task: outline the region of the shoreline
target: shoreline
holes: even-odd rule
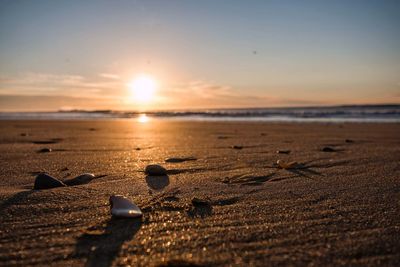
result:
[[[55,122],[53,123],[62,122],[102,122],[123,121],[145,123],[158,122],[166,122],[201,123],[225,123],[230,124],[235,123],[276,124],[338,124],[363,124],[367,125],[378,124],[391,124],[396,125],[400,124],[400,120],[388,120],[384,121],[370,120],[367,119],[363,120],[317,120],[319,119],[311,120],[266,120],[254,118],[252,119],[247,118],[231,119],[217,119],[219,118],[214,119],[210,118],[211,119],[198,118],[200,119],[187,118],[189,119],[181,118],[176,118],[148,117],[148,121],[144,122],[139,121],[140,117],[130,118],[69,118],[56,118],[52,119],[48,118],[39,119],[41,118],[29,119],[24,118],[18,119],[13,118],[7,119],[1,118],[0,122],[37,122]]]
[[[400,105],[358,105],[354,106],[306,107],[257,108],[217,109],[185,110],[155,111],[128,111],[96,110],[90,111],[80,110],[49,112],[0,112],[0,119],[54,119],[58,120],[81,119],[86,119],[90,120],[97,119],[155,119],[159,120],[202,121],[229,121],[233,122],[237,121],[288,122],[372,122],[395,122],[400,123]]]

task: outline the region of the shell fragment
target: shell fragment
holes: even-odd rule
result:
[[[97,177],[94,174],[90,173],[84,173],[74,178],[64,181],[64,183],[70,186],[86,184],[90,182],[91,181]]]
[[[295,161],[294,161],[287,163],[284,162],[280,160],[277,161],[278,168],[285,169],[294,169],[299,166],[299,163]]]

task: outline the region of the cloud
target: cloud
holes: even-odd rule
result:
[[[227,97],[232,97],[236,96],[236,93],[230,88],[232,87],[213,84],[202,81],[195,81],[188,84],[188,90],[200,97],[208,99],[212,98]]]
[[[0,99],[0,103],[1,111],[52,111],[64,109],[78,109],[87,110],[114,109],[120,105],[120,102],[118,100],[108,99],[97,99],[90,97],[75,97],[55,95],[54,96],[44,95],[1,95]]]
[[[237,93],[233,91],[230,86],[220,85],[208,82],[202,81],[192,81],[187,83],[167,88],[164,89],[164,92],[169,95],[180,96],[192,97],[204,99],[210,99],[224,97],[233,97],[237,95]]]
[[[3,109],[19,109],[24,110],[29,109],[36,110],[41,107],[56,110],[64,106],[69,106],[81,109],[118,109],[135,110],[138,103],[129,101],[129,93],[126,87],[126,82],[117,75],[109,73],[101,73],[92,77],[87,77],[80,75],[61,75],[41,73],[26,73],[11,77],[0,76],[0,95]],[[233,108],[287,106],[319,105],[332,103],[296,98],[284,98],[279,95],[279,90],[274,94],[259,91],[255,94],[251,94],[249,90],[237,89],[230,86],[201,80],[195,80],[173,86],[161,85],[154,102],[148,109],[161,109],[165,110],[182,109],[221,108]]]
[[[295,98],[286,98],[278,95],[280,93],[274,94],[260,92],[256,94],[252,94],[247,90],[239,90],[230,86],[198,80],[196,81],[192,81],[185,84],[179,85],[169,88],[164,89],[161,96],[158,107],[161,109],[174,109],[181,108],[185,109],[210,108],[234,108],[263,107],[292,106],[323,105],[332,103],[307,99]]]
[[[17,95],[54,95],[90,97],[101,98],[105,98],[116,97],[124,88],[123,83],[115,78],[116,76],[109,74],[105,80],[101,80],[97,77],[91,78],[85,77],[78,75],[61,75],[42,73],[33,73],[31,72],[18,75],[14,77],[0,77],[0,94]]]
[[[256,103],[265,105],[266,102],[270,102],[273,98],[269,97],[263,97],[244,94],[234,89],[230,86],[207,82],[196,80],[198,81],[193,81],[174,87],[165,89],[163,93],[165,102],[171,105],[181,106],[183,108],[204,108],[231,107],[236,107],[250,106]],[[167,106],[167,108],[176,108],[173,106]]]
[[[116,80],[120,80],[120,76],[116,74],[106,73],[102,73],[98,75],[100,76],[100,77],[108,79]]]

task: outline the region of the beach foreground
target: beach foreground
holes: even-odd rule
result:
[[[24,265],[83,266],[144,265],[178,266],[203,265],[255,265],[266,266],[309,265],[400,266],[400,124],[294,124],[227,122],[186,122],[157,120],[141,123],[131,120],[110,121],[0,121],[0,266]],[[35,176],[43,171],[62,180],[66,180],[82,173],[93,173],[98,177],[86,184],[43,190],[32,190]],[[122,194],[133,200],[145,214],[142,219],[115,219],[110,217],[108,199],[112,194]],[[146,177],[143,171],[148,164],[160,164],[168,170],[168,176]],[[297,168],[279,169],[275,164],[278,160],[286,162],[297,161]],[[194,157],[187,161],[166,163],[165,159],[173,157]],[[207,204],[197,205],[193,198],[204,200]],[[37,153],[42,148],[50,148],[51,152]],[[332,148],[333,152],[322,152],[324,147]]]

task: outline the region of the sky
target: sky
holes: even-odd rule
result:
[[[246,107],[307,106],[330,105],[400,103],[400,0],[338,0],[332,1],[310,0],[261,0],[257,1],[217,0],[173,0],[147,1],[121,0],[109,1],[47,0],[0,0],[0,111],[44,111],[76,109],[157,110]],[[143,76],[148,77],[155,86],[149,99],[142,101],[136,97],[132,84]],[[145,87],[138,90],[149,90]]]

